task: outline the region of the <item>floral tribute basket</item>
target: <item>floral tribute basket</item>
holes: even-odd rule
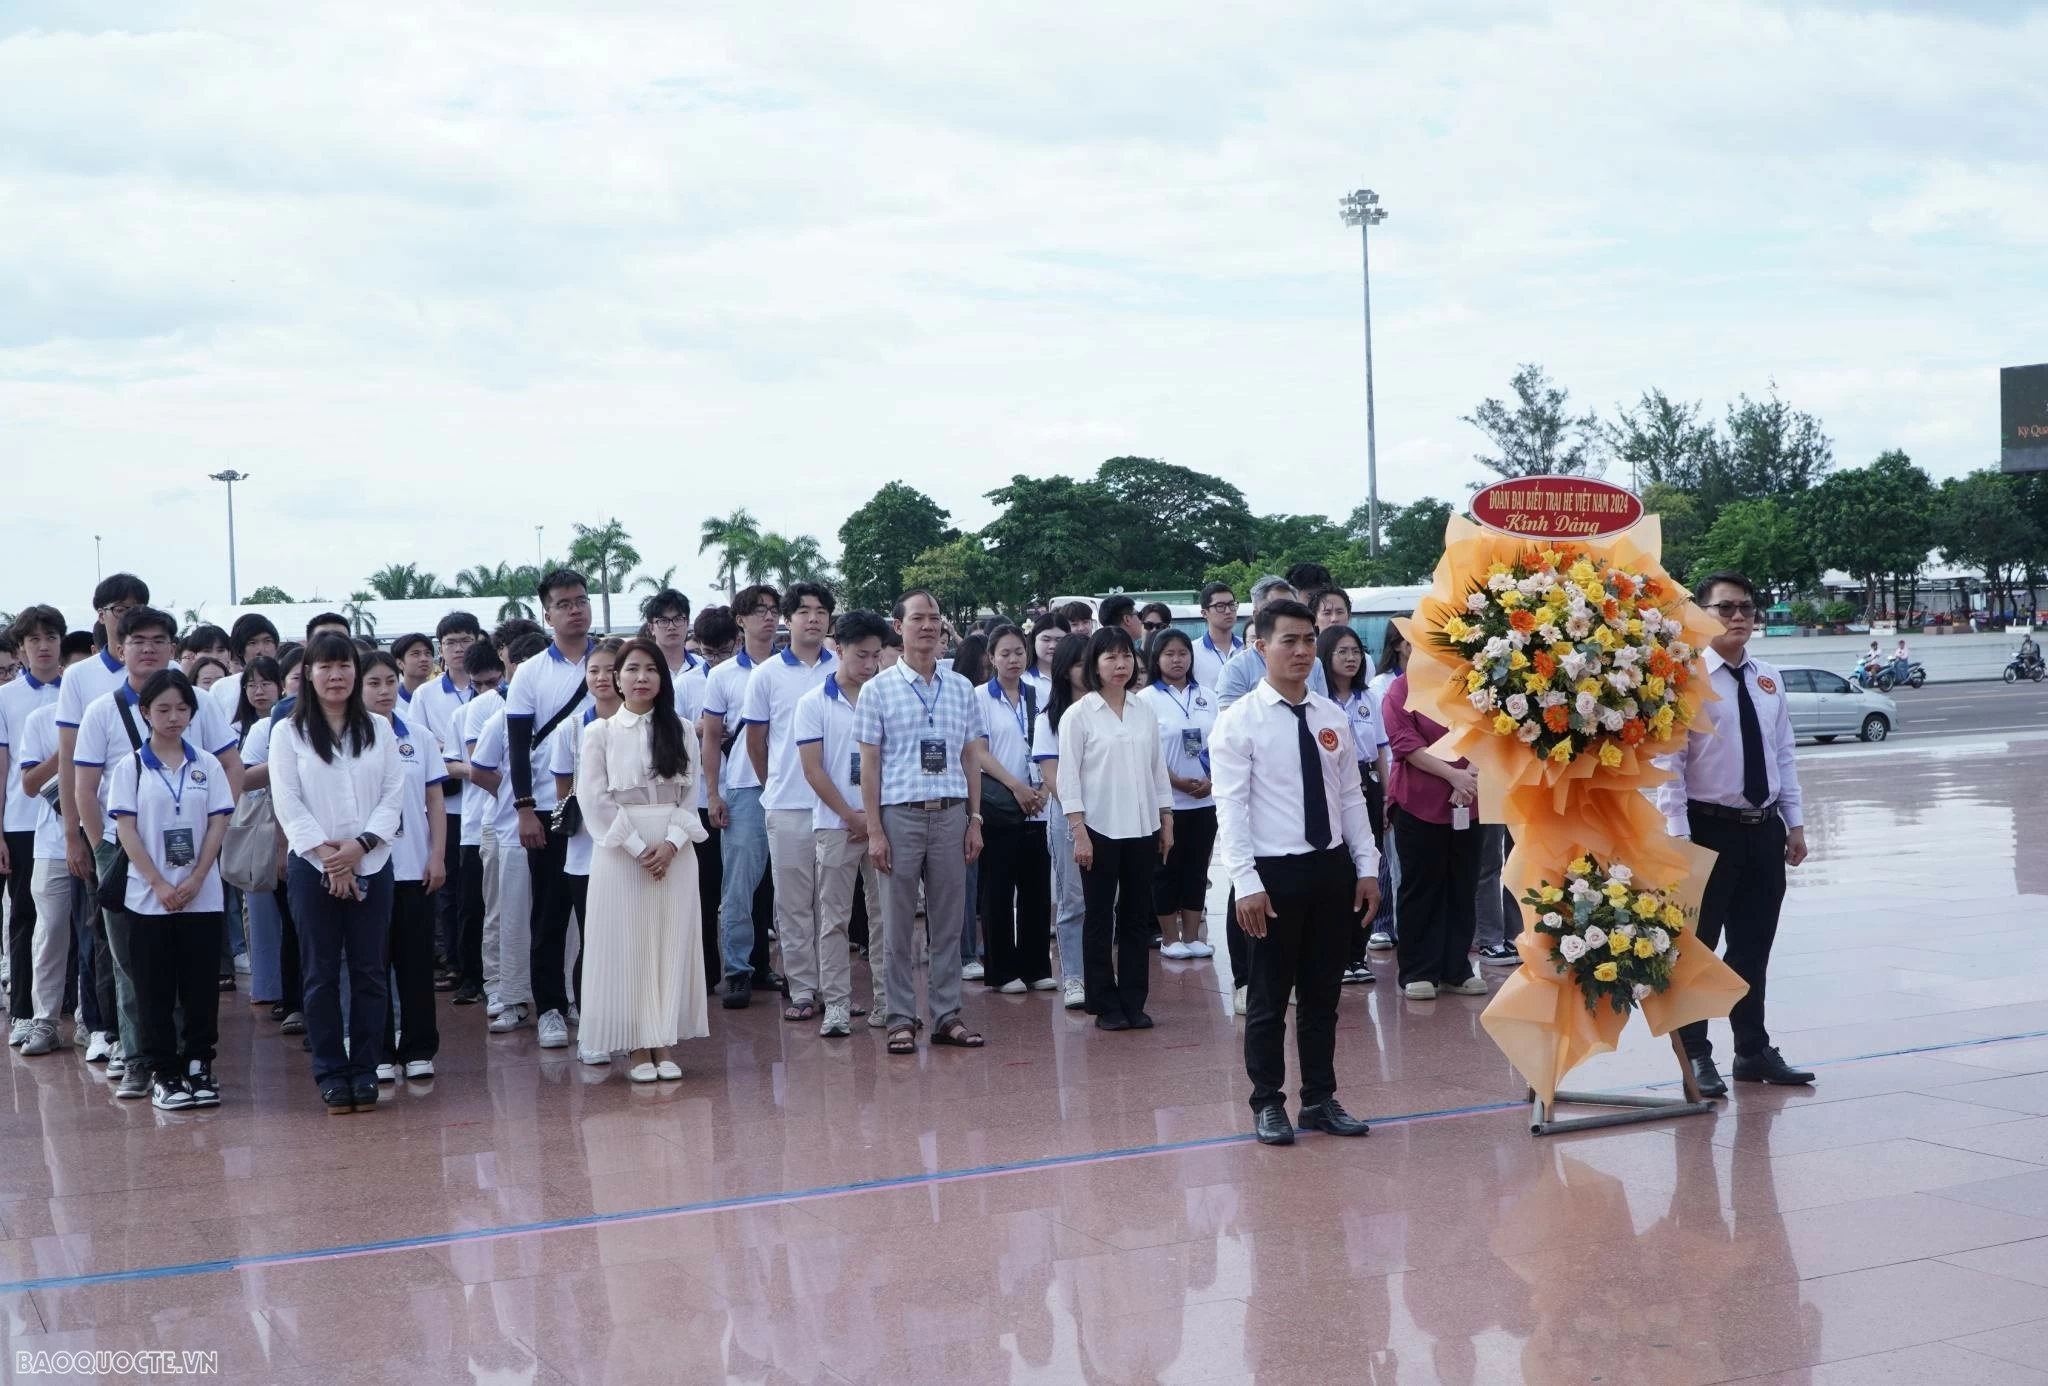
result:
[[[1698,659],[1719,627],[1661,567],[1659,522],[1651,515],[1620,535],[1570,542],[1488,530],[1453,516],[1431,590],[1401,626],[1409,644],[1409,703],[1449,729],[1433,752],[1471,760],[1480,778],[1479,820],[1507,825],[1516,843],[1502,877],[1531,913],[1516,945],[1524,963],[1488,1004],[1482,1024],[1540,1098],[1548,1103],[1566,1073],[1589,1056],[1613,1049],[1630,1012],[1640,1009],[1656,1035],[1729,1010],[1747,986],[1696,938],[1692,922],[1714,854],[1672,838],[1644,792],[1670,778],[1651,758],[1682,743],[1703,702],[1713,697]],[[1627,893],[1625,963],[1608,922],[1623,914],[1610,893],[1638,880],[1658,882],[1656,889]],[[1638,917],[1638,895],[1656,900],[1655,924]],[[1609,957],[1587,962],[1595,929]],[[1586,953],[1564,959],[1566,937],[1577,938]],[[1637,956],[1638,939],[1652,947],[1650,957]]]

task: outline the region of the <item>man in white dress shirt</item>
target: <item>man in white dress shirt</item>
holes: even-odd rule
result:
[[[1265,667],[1259,684],[1218,716],[1209,742],[1218,822],[1218,857],[1235,890],[1237,922],[1249,939],[1245,1053],[1259,1142],[1282,1146],[1295,1140],[1284,1103],[1286,1013],[1290,991],[1298,994],[1297,1049],[1301,1126],[1341,1136],[1364,1136],[1368,1125],[1347,1113],[1335,1096],[1334,1039],[1341,983],[1355,929],[1377,909],[1377,857],[1346,712],[1308,687],[1316,661],[1316,634],[1311,611],[1298,601],[1284,598],[1266,602],[1255,621],[1255,647]]]
[[[1764,605],[1746,576],[1714,573],[1697,585],[1696,600],[1725,626],[1703,657],[1707,678],[1720,700],[1705,704],[1681,749],[1657,761],[1674,776],[1657,790],[1657,803],[1672,836],[1694,840],[1718,854],[1702,898],[1697,935],[1710,949],[1726,938],[1725,961],[1750,987],[1730,1012],[1736,1080],[1787,1085],[1811,1084],[1814,1074],[1791,1068],[1770,1041],[1764,1018],[1766,973],[1786,888],[1786,867],[1799,865],[1807,855],[1793,732],[1782,677],[1776,667],[1751,657],[1746,649]],[[1717,1097],[1727,1092],[1713,1059],[1706,1021],[1682,1027],[1680,1034],[1702,1094]]]

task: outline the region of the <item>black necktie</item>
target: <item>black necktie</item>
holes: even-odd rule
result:
[[[1306,702],[1298,705],[1282,703],[1298,718],[1298,748],[1301,765],[1305,838],[1312,850],[1323,850],[1331,844],[1331,827],[1320,756],[1315,739],[1306,721],[1307,706]]]
[[[1739,713],[1743,753],[1743,796],[1753,807],[1762,808],[1769,800],[1768,778],[1759,718],[1748,686],[1747,673],[1749,664],[1733,669],[1737,684]]]

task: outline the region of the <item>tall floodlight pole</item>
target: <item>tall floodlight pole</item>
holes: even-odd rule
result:
[[[1375,191],[1361,188],[1340,199],[1340,213],[1344,224],[1360,228],[1362,257],[1367,421],[1369,553],[1376,558],[1380,552],[1379,505],[1377,493],[1375,420],[1370,305],[1369,230],[1386,219],[1387,213]]]
[[[536,544],[536,564],[537,568],[544,564],[544,559],[542,555],[542,533],[544,526],[535,524]]]
[[[233,496],[233,486],[236,482],[248,480],[250,475],[231,469],[209,474],[210,479],[226,483],[228,503],[228,551],[230,575],[229,605],[236,605],[239,601],[236,562]]]

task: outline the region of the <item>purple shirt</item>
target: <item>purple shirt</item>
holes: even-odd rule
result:
[[[1416,751],[1426,750],[1446,734],[1448,729],[1424,715],[1406,708],[1408,682],[1404,671],[1386,690],[1381,706],[1381,717],[1389,742],[1392,763],[1389,790],[1391,802],[1419,820],[1448,825],[1452,821],[1451,786],[1443,779],[1408,765],[1406,757]],[[1463,768],[1468,762],[1461,758],[1452,763]]]

